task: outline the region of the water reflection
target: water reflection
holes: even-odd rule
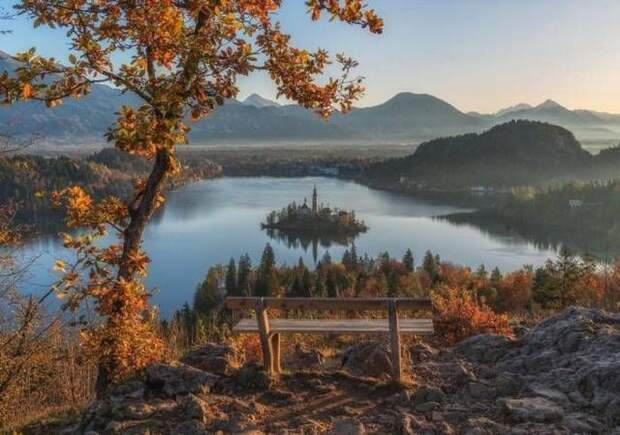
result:
[[[156,214],[146,229],[144,248],[151,260],[147,282],[148,288],[157,291],[153,301],[160,306],[163,314],[170,313],[187,301],[191,303],[196,286],[203,280],[209,267],[227,262],[247,252],[255,265],[259,262],[265,244],[272,243],[278,264],[296,264],[300,256],[308,266],[328,252],[338,261],[353,240],[349,238],[315,237],[300,235],[287,236],[261,231],[260,224],[270,211],[306,195],[316,184],[325,203],[356,211],[357,216],[367,224],[369,230],[354,239],[358,254],[368,253],[371,257],[386,251],[398,258],[410,247],[419,262],[427,248],[437,253],[445,260],[472,267],[484,264],[489,268],[497,266],[504,271],[514,270],[526,264],[539,265],[556,253],[516,235],[485,231],[471,224],[460,226],[445,220],[436,220],[433,216],[467,212],[464,208],[430,202],[401,195],[374,190],[353,182],[327,178],[266,178],[223,178],[193,183],[169,194],[164,208]],[[40,293],[46,284],[58,279],[51,269],[55,258],[71,259],[72,253],[64,249],[56,237],[48,237],[30,241],[23,250],[26,257],[39,257],[26,292]],[[101,243],[116,241],[112,236]]]
[[[351,245],[358,236],[351,236],[339,234],[319,235],[311,232],[289,231],[285,231],[274,229],[265,229],[266,233],[272,240],[280,242],[290,249],[295,250],[302,249],[306,254],[310,249],[315,264],[317,263],[319,254],[319,248],[324,251],[336,246],[347,247]]]

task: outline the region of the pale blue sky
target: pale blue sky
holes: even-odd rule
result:
[[[313,23],[306,17],[304,0],[284,0],[285,5],[280,15],[285,30],[293,34],[296,45],[311,49],[321,47],[334,51],[344,51],[360,61],[359,73],[366,77],[367,93],[359,105],[377,104],[402,91],[429,93],[444,99],[465,111],[491,112],[503,107],[521,102],[537,104],[549,97],[568,107],[620,112],[620,0],[367,0],[385,20],[384,35],[374,36],[345,25],[327,22]],[[11,53],[37,45],[41,53],[63,59],[67,54],[63,31],[44,29],[33,30],[24,17],[11,24],[15,33],[1,40],[0,49]],[[265,76],[258,75],[241,81],[242,96],[255,92],[267,97],[273,97],[274,90]]]

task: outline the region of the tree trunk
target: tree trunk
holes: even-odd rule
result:
[[[131,268],[130,256],[138,251],[142,242],[142,236],[146,225],[155,209],[156,198],[161,190],[161,187],[167,175],[172,168],[172,156],[168,150],[161,150],[157,153],[155,162],[146,184],[141,198],[137,207],[130,211],[130,222],[124,232],[123,251],[119,266],[118,277],[127,280],[132,280],[135,271]]]
[[[142,243],[142,238],[145,227],[155,209],[157,197],[165,180],[173,165],[173,158],[170,152],[166,150],[161,150],[157,152],[155,161],[138,204],[135,208],[130,208],[130,221],[123,235],[123,250],[117,274],[118,279],[123,279],[130,282],[134,277],[135,271],[131,263],[131,257],[139,250]],[[97,397],[105,393],[110,383],[110,373],[109,368],[100,363],[98,367],[96,386]],[[119,305],[118,310],[120,311],[123,307]]]

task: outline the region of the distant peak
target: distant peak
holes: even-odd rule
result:
[[[561,108],[565,108],[553,100],[549,99],[548,99],[536,107],[538,109],[544,109]]]
[[[520,103],[515,105],[504,108],[496,112],[496,115],[499,116],[506,115],[506,114],[519,111],[532,109],[532,105],[525,103]]]
[[[244,104],[249,105],[260,108],[267,107],[276,107],[281,106],[277,102],[270,100],[259,95],[254,93],[249,96],[243,101]]]
[[[400,92],[395,95],[386,102],[397,101],[405,101],[414,99],[425,98],[437,98],[427,94],[418,94],[410,92]]]

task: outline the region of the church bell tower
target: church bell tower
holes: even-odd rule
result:
[[[318,213],[318,197],[316,187],[316,185],[314,185],[312,200],[312,211],[314,214]]]

